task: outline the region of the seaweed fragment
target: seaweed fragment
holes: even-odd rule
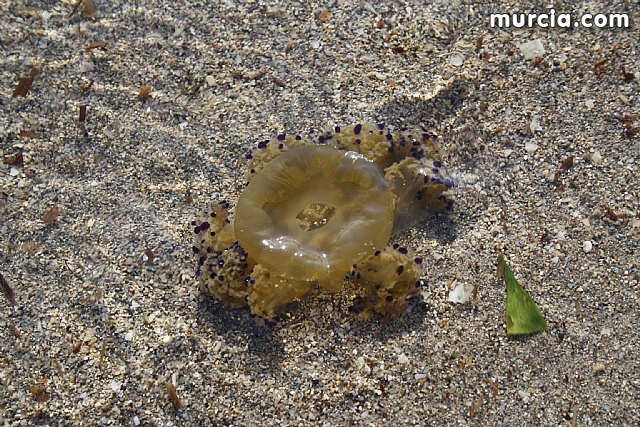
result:
[[[171,378],[167,381],[166,386],[166,388],[169,399],[172,404],[173,408],[177,411],[183,408],[183,406],[182,402],[177,393],[176,387],[173,383],[172,379]]]
[[[2,274],[0,272],[0,288],[5,297],[12,305],[16,305],[15,293],[13,289],[9,284]]]
[[[506,309],[506,326],[508,335],[527,335],[543,331],[547,328],[547,324],[537,305],[531,297],[521,286],[513,274],[505,259],[504,255],[500,254],[498,258],[499,271],[499,275],[504,281],[506,285],[507,296]]]
[[[13,92],[12,97],[13,98],[20,96],[21,97],[26,97],[28,92],[29,91],[36,76],[39,72],[39,68],[33,67],[29,75],[29,76],[20,78],[18,83]]]

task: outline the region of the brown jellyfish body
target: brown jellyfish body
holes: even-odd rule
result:
[[[381,170],[372,162],[357,153],[339,150],[329,146],[307,145],[294,148],[270,161],[251,181],[238,200],[234,226],[239,243],[256,262],[274,274],[293,280],[317,281],[325,290],[336,291],[341,289],[346,275],[354,263],[387,245],[393,225],[393,200]]]
[[[193,250],[197,260],[197,275],[202,291],[233,307],[248,306],[257,317],[272,320],[287,305],[306,296],[319,284],[326,291],[340,291],[346,280],[353,282],[360,296],[352,308],[365,317],[380,315],[384,324],[401,314],[409,299],[417,294],[419,279],[423,271],[422,259],[415,257],[408,249],[388,244],[391,235],[408,227],[430,212],[452,208],[449,190],[453,184],[441,163],[441,149],[434,136],[423,132],[394,131],[381,124],[359,124],[342,128],[336,127],[320,136],[320,146],[296,136],[280,135],[273,139],[260,142],[256,150],[248,156],[247,186],[240,195],[233,214],[228,203],[213,203],[206,215],[193,223],[196,240]]]

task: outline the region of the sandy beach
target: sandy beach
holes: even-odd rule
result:
[[[542,2],[376,1],[133,1],[57,2],[20,0],[0,3],[0,273],[4,281],[0,303],[0,425],[266,426],[499,425],[640,425],[640,316],[640,18],[636,1],[596,1],[554,6],[556,15],[567,14],[576,21],[587,14],[627,14],[629,27],[491,27],[491,13],[550,13]],[[400,318],[386,325],[349,313],[353,292],[321,293],[287,307],[275,324],[256,321],[247,309],[233,309],[200,292],[195,275],[192,222],[214,199],[236,203],[245,171],[245,155],[259,142],[283,132],[315,138],[328,128],[358,123],[380,123],[435,133],[446,151],[445,164],[455,179],[453,211],[435,215],[392,238],[425,260],[421,291]],[[534,336],[510,338],[505,329],[505,287],[496,277],[497,256],[502,250],[519,281],[540,307],[550,328]],[[462,305],[448,301],[451,290],[461,285],[476,289],[478,295]]]

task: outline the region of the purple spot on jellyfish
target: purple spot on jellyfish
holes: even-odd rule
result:
[[[282,133],[284,134],[281,134],[277,136],[277,140],[282,141],[285,139],[286,135],[287,134]]]
[[[436,161],[433,162],[433,166],[436,168],[440,168],[442,166],[441,163],[441,162],[436,160]]]
[[[360,134],[362,129],[362,125],[361,124],[357,124],[354,128],[354,134]]]
[[[334,129],[335,133],[340,133],[341,129],[339,126],[336,126]]]
[[[453,186],[453,181],[450,179],[445,179],[444,184],[447,188],[452,188]]]
[[[266,145],[270,142],[267,140],[263,141],[262,141],[258,143],[258,148],[260,149],[264,149],[268,146]]]
[[[414,261],[416,264],[421,265],[423,263],[423,259],[418,257],[419,258],[415,258]]]

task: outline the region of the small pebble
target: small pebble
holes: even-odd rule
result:
[[[539,122],[536,118],[533,118],[530,123],[529,127],[531,132],[534,133],[541,131],[543,129]]]
[[[528,402],[530,395],[531,394],[527,391],[523,390],[518,390],[518,394],[520,397],[524,402]]]
[[[372,5],[368,2],[364,2],[364,6],[367,10],[376,15],[378,15],[378,13]]]
[[[605,369],[605,365],[602,363],[599,363],[595,364],[593,369],[596,374],[603,373]]]
[[[538,145],[532,142],[527,141],[525,144],[525,151],[529,152],[527,153],[532,153],[536,151],[539,147]]]
[[[519,47],[520,51],[526,61],[538,57],[543,57],[545,53],[544,47],[540,39],[536,39],[520,44]]]
[[[455,54],[451,56],[449,60],[450,64],[457,67],[462,66],[464,62],[464,59],[462,55],[458,54]]]
[[[595,100],[591,99],[588,100],[584,102],[586,107],[591,109],[592,108],[595,106]]]
[[[95,338],[96,332],[96,330],[92,328],[87,328],[83,336],[83,341],[87,342],[93,340],[91,339]]]
[[[587,240],[588,241],[584,241],[582,247],[584,252],[587,253],[591,252],[593,248],[593,245],[591,241]]]
[[[398,357],[398,363],[403,364],[407,364],[409,361],[408,357],[403,353],[401,353]]]
[[[82,61],[78,67],[78,71],[82,73],[92,71],[94,68],[94,66],[92,62],[88,61]]]
[[[592,155],[591,158],[593,164],[598,166],[602,164],[603,160],[603,158],[599,150],[596,149]]]

